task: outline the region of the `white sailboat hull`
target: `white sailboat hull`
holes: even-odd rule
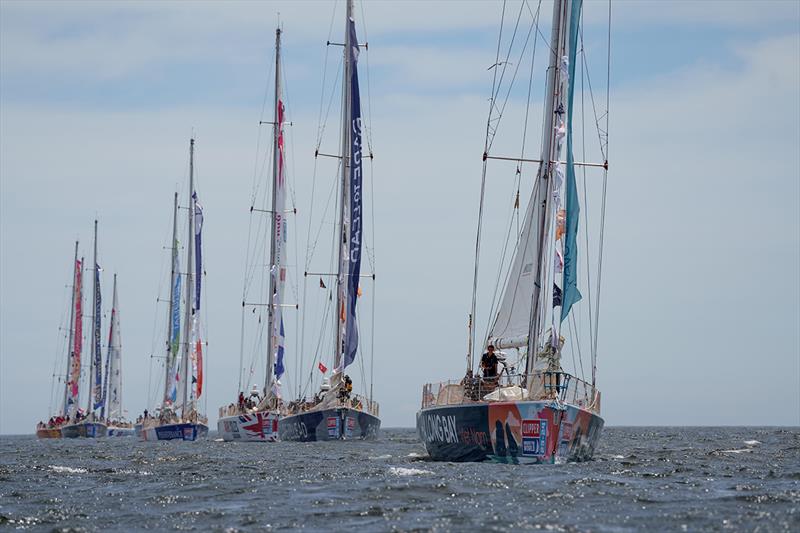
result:
[[[277,412],[271,411],[260,411],[254,413],[240,414],[223,417],[218,420],[218,432],[224,441],[232,442],[236,441],[245,442],[274,442],[278,440],[278,424],[280,416]]]

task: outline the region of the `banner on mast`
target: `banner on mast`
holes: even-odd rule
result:
[[[356,308],[360,274],[363,233],[362,191],[362,125],[357,65],[359,53],[359,48],[354,21],[351,17],[349,24],[349,48],[351,71],[350,87],[351,107],[350,128],[351,145],[350,151],[349,202],[349,217],[350,221],[348,267],[346,325],[344,340],[344,357],[341,368],[343,369],[354,361],[358,349],[359,339],[356,316]]]
[[[566,229],[564,247],[563,286],[563,298],[561,312],[561,322],[567,317],[574,303],[578,302],[582,297],[577,286],[577,235],[580,209],[577,190],[573,152],[573,143],[572,122],[573,114],[574,80],[579,24],[582,5],[582,0],[572,0],[570,9],[569,34],[569,77],[567,123],[567,155],[566,192],[565,196],[566,204]]]
[[[99,265],[95,262],[94,269],[94,293],[95,297],[94,306],[93,334],[94,348],[94,358],[93,362],[94,370],[94,377],[93,392],[94,398],[93,409],[98,409],[103,405],[102,376],[101,330],[101,292],[99,275],[100,269]]]

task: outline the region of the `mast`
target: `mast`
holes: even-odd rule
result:
[[[115,345],[113,357],[117,358],[116,362],[112,363],[111,358],[108,358],[107,367],[107,387],[110,388],[108,382],[114,379],[117,390],[116,396],[117,400],[114,406],[117,410],[116,412],[112,411],[112,406],[108,406],[108,413],[110,418],[116,414],[116,419],[122,419],[122,404],[121,400],[122,396],[121,358],[121,354],[115,351],[119,348]],[[109,342],[109,354],[112,350],[112,346],[116,341],[116,337],[120,334],[116,329],[119,322],[119,315],[117,291],[117,274],[114,272],[113,281],[112,310],[110,329],[111,332]],[[113,365],[118,376],[111,375],[109,368]],[[108,398],[104,398],[104,402],[103,409],[106,410],[106,402],[109,402]]]
[[[178,255],[177,238],[177,221],[178,199],[178,193],[174,192],[173,215],[173,227],[171,248],[172,252],[171,257],[171,269],[168,312],[167,323],[167,333],[166,346],[167,350],[165,367],[164,390],[162,405],[166,405],[169,397],[170,389],[170,377],[174,363],[174,359],[178,354],[173,352],[172,347],[174,302],[175,276],[181,274],[175,270]]]
[[[349,192],[348,188],[350,141],[350,129],[349,125],[350,109],[350,83],[351,79],[350,48],[351,44],[350,39],[349,22],[352,17],[353,7],[353,0],[347,0],[344,47],[343,70],[341,150],[340,154],[341,166],[341,189],[337,252],[338,256],[337,267],[337,303],[334,315],[334,320],[336,326],[334,368],[339,369],[342,361],[343,343],[343,332],[346,325],[346,314],[342,311],[346,305],[347,285],[344,278],[348,269],[348,258],[346,254],[346,248],[349,225],[345,215],[349,212]]]
[[[72,291],[70,310],[69,333],[67,356],[67,367],[64,385],[64,393],[63,416],[66,417],[68,413],[68,407],[69,385],[72,359],[74,350],[73,345],[75,331],[74,327],[76,290],[75,281],[77,274],[77,258],[79,242],[76,239],[75,244],[74,258],[73,261]]]
[[[533,200],[543,207],[539,224],[539,256],[537,262],[537,273],[533,293],[533,300],[527,346],[526,365],[526,374],[533,373],[537,349],[539,342],[538,333],[547,308],[546,304],[550,299],[552,283],[547,276],[548,265],[545,264],[549,248],[546,243],[550,230],[550,202],[553,191],[553,182],[552,178],[553,163],[557,162],[554,124],[557,110],[556,102],[559,98],[559,65],[564,52],[565,26],[568,20],[566,14],[567,0],[555,0],[553,10],[552,34],[550,48],[551,52],[547,76],[547,94],[544,112],[544,132],[541,163],[538,174],[539,185],[538,197]],[[546,290],[542,294],[542,286]]]
[[[93,292],[92,330],[92,340],[90,350],[89,382],[87,408],[87,415],[94,412],[93,406],[94,398],[94,361],[96,354],[96,343],[94,337],[99,325],[98,321],[99,319],[97,306],[98,290],[97,255],[97,230],[98,222],[95,218],[94,225],[93,260],[94,261]]]
[[[275,271],[276,266],[276,233],[277,225],[282,217],[282,213],[278,213],[277,192],[280,168],[279,149],[280,122],[281,118],[279,111],[281,89],[280,84],[280,44],[281,30],[279,26],[276,30],[275,83],[273,133],[273,176],[271,205],[272,223],[272,235],[270,245],[270,256],[268,264],[270,268],[268,302],[268,315],[267,356],[264,392],[264,397],[271,397],[275,346],[275,317],[276,313],[274,297],[276,290],[276,276],[280,273]]]
[[[193,178],[194,138],[190,138],[189,190],[188,196],[189,200],[189,216],[188,221],[186,289],[185,293],[186,299],[186,308],[184,328],[183,359],[183,377],[182,419],[186,417],[190,383],[189,382],[189,361],[191,338],[191,325],[192,317],[194,313],[192,300],[193,294],[191,288],[193,285],[192,262],[193,256],[193,229],[194,215],[193,200],[192,196],[194,191]]]

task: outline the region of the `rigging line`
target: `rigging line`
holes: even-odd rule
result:
[[[549,52],[554,55],[556,54],[556,51],[552,49],[552,48],[548,39],[542,33],[540,28],[537,22],[537,32],[540,37],[541,35],[541,37],[545,44],[548,48]],[[526,1],[526,4],[528,8],[528,10],[532,17],[534,17],[534,15]],[[537,10],[537,16],[538,14],[538,8]],[[540,8],[541,6],[541,1],[540,3]]]
[[[373,150],[371,124],[372,126],[371,115],[371,88],[370,79],[369,48],[366,46],[366,70],[367,92],[367,122],[369,127],[365,129],[367,140],[367,144],[370,155]],[[360,2],[362,27],[363,27],[365,43],[369,42],[364,9],[365,2]]]
[[[534,77],[534,71],[535,61],[538,39],[534,39],[531,61],[531,65],[527,95],[523,132],[520,155],[520,159],[525,159],[525,151],[528,128],[529,115],[532,90],[532,84]],[[534,18],[533,22],[538,29],[541,4],[541,0],[540,0]]]
[[[571,338],[574,338],[575,343],[577,347],[578,353],[578,360],[580,364],[581,378],[585,383],[585,375],[582,358],[582,354],[580,346],[580,340],[577,334],[577,327],[575,323],[575,318],[574,313],[570,313],[570,317],[571,321],[570,326],[570,332]]]
[[[510,93],[512,89],[518,73],[526,50],[534,27],[533,21],[529,30],[521,52],[511,80],[508,85],[508,88],[502,106],[499,111],[495,126],[495,134],[499,128],[499,125],[510,97]],[[490,148],[493,143],[494,135],[490,144]],[[511,52],[509,48],[509,57]],[[502,77],[501,82],[502,84]]]
[[[337,83],[332,83],[331,93],[324,118],[318,128],[318,134],[316,148],[317,152],[320,149],[324,134],[333,104],[334,98],[338,92],[338,88]],[[338,81],[340,72],[342,72],[343,62],[344,64],[344,58],[342,57],[339,62],[335,79]]]
[[[598,270],[596,288],[597,294],[595,304],[595,315],[596,319],[592,351],[592,387],[594,388],[596,384],[596,374],[597,344],[599,325],[599,310],[602,270],[604,235],[608,171],[606,167],[604,172],[602,192],[600,233],[598,259]],[[610,86],[611,32],[611,0],[609,0],[608,19],[608,41],[607,64],[607,83],[606,106],[606,161],[608,157],[609,145]]]
[[[307,252],[307,263],[306,270],[310,269],[310,262],[318,243],[325,224],[325,218],[327,215],[331,205],[331,200],[335,198],[334,210],[338,205],[338,195],[335,194],[338,189],[338,180],[334,180],[331,186],[331,190],[328,197],[320,222],[318,230],[314,239],[313,244],[308,245]],[[333,232],[336,233],[335,227]],[[331,252],[335,254],[335,251]]]
[[[502,277],[504,281],[503,287],[506,287],[512,270],[513,256],[509,264],[504,267],[512,230],[514,226],[514,214],[519,210],[512,208],[509,219],[508,228],[501,255],[490,308],[490,312],[487,318],[486,333],[484,337],[488,339],[489,333],[492,328],[492,323],[496,321],[497,317],[495,315],[501,302],[498,296],[502,297],[502,294],[498,295],[501,289],[500,282]],[[515,241],[514,251],[518,250],[519,238],[519,233]],[[517,197],[512,193],[512,203]],[[505,269],[506,275],[502,276]]]
[[[496,104],[496,100],[502,86],[503,80],[509,64],[508,60],[511,54],[521,18],[522,12],[525,2],[520,5],[520,10],[517,17],[506,55],[502,63],[502,68],[499,79],[493,87],[491,102],[490,115],[497,108]],[[495,123],[491,135],[491,140],[488,140],[488,146],[485,151],[487,154],[491,147],[499,125],[503,113],[503,109],[499,109],[497,118],[490,121]],[[519,67],[519,64],[516,65],[514,78]],[[509,87],[513,87],[513,78],[512,80]],[[530,30],[527,36],[530,37]],[[505,98],[507,102],[508,94]],[[502,26],[501,28],[501,37],[502,35]],[[505,108],[505,101],[503,106]],[[496,65],[500,64],[496,62]]]
[[[583,176],[583,204],[587,213],[583,218],[584,226],[585,248],[587,287],[587,296],[589,324],[589,338],[593,338],[594,323],[592,305],[592,293],[590,259],[588,214],[589,212],[589,199],[587,189],[587,171],[585,166],[581,168]],[[582,160],[586,162],[586,144],[585,97],[584,82],[586,71],[584,40],[583,32],[584,28],[582,23],[580,27],[581,50],[581,54],[584,60],[581,63],[581,138]],[[590,345],[590,357],[591,355],[591,343]]]
[[[322,83],[320,93],[320,102],[317,126],[317,146],[318,148],[321,141],[322,135],[323,122],[322,113],[325,94],[325,90],[330,47],[326,45],[325,50],[325,57],[323,65],[323,72]],[[335,1],[331,16],[331,20],[329,26],[329,31],[327,41],[330,42],[332,35],[338,1]]]
[[[475,323],[479,266],[481,234],[485,194],[485,189],[487,165],[487,160],[483,159],[479,207],[477,226],[472,293],[471,309],[469,324],[469,350],[467,356],[467,372],[471,371],[474,365]],[[488,153],[489,139],[494,101],[494,95],[497,85],[497,68],[493,69],[492,95],[487,120],[486,128],[484,154]],[[495,64],[498,64],[505,15],[506,1],[504,0],[501,15],[501,23],[496,52],[496,59]]]
[[[584,51],[582,58],[586,72],[586,78],[592,105],[593,112],[600,150],[604,160],[608,161],[607,150],[607,139],[608,131],[605,132],[606,138],[605,147],[603,141],[603,133],[599,125],[603,117],[602,115],[598,116],[594,95],[590,72],[588,68],[587,55]],[[606,119],[607,117],[607,110],[606,112]]]

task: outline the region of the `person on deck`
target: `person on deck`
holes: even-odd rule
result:
[[[487,347],[487,351],[482,356],[480,365],[482,370],[483,376],[486,379],[495,379],[498,374],[498,358],[495,353],[493,344],[489,344]]]

